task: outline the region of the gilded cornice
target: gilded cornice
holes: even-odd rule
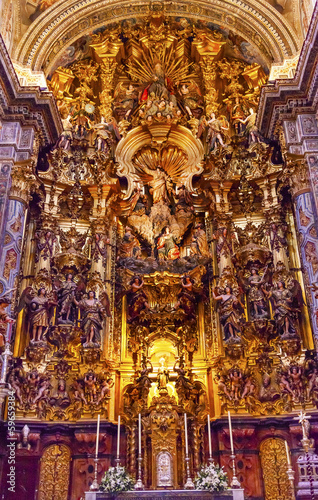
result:
[[[62,129],[61,121],[55,101],[51,92],[45,91],[41,91],[39,87],[35,86],[21,86],[1,36],[0,34],[0,106],[1,118],[4,120],[19,120],[23,124],[33,125],[36,130],[40,128],[43,139],[46,143],[51,143],[56,141]]]
[[[276,126],[282,115],[287,113],[291,116],[303,112],[316,112],[318,96],[318,62],[317,58],[318,44],[318,5],[316,4],[313,14],[309,30],[301,51],[294,79],[278,79],[272,84],[263,87],[261,94],[258,113],[257,124],[256,124],[264,136],[268,137],[272,136]]]
[[[153,2],[124,2],[104,0],[70,0],[56,2],[34,21],[23,37],[13,56],[18,61],[29,66],[34,70],[44,69],[47,75],[58,56],[65,48],[74,42],[77,38],[115,21],[119,21],[132,17],[142,17],[156,10],[162,9],[166,15],[176,16],[180,15],[204,20],[224,26],[248,40],[265,58],[269,66],[274,62],[280,63],[287,57],[294,55],[299,51],[301,44],[301,39],[294,30],[280,15],[273,7],[260,1],[225,0],[203,1],[193,4],[183,1],[171,3]]]

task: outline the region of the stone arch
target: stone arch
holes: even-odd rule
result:
[[[285,445],[285,441],[280,438],[269,438],[262,441],[260,447],[260,454],[265,493],[265,500],[271,500],[275,498],[279,498],[282,500],[289,500],[291,497],[290,484],[287,473],[287,468],[288,466]]]
[[[151,3],[143,1],[139,2],[125,2],[101,0],[71,0],[67,2],[59,1],[51,6],[36,19],[25,33],[12,56],[19,62],[29,66],[33,70],[43,70],[47,75],[54,62],[58,58],[62,51],[80,37],[106,25],[132,17],[139,18],[149,15],[155,10],[161,10],[168,16],[182,16],[194,19],[199,19],[221,25],[247,40],[264,57],[269,67],[272,62],[281,63],[285,58],[295,55],[300,49],[302,40],[291,25],[270,5],[260,0],[224,0],[202,1],[192,4],[183,0],[165,4],[158,2]]]
[[[39,488],[39,500],[68,500],[68,496],[70,475],[71,451],[68,446],[61,444],[60,445],[54,444],[46,447],[41,458]]]

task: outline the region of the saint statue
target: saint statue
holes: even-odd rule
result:
[[[148,182],[150,186],[150,193],[153,197],[153,203],[155,204],[161,202],[166,203],[170,202],[168,195],[172,188],[172,183],[170,177],[162,170],[160,166],[157,166],[156,170],[152,170],[145,166],[143,168],[143,171],[153,178]]]
[[[157,377],[158,385],[159,392],[163,390],[164,392],[166,391],[167,393],[167,385],[169,381],[169,371],[167,367],[165,365],[165,358],[161,357],[159,361],[160,364]]]

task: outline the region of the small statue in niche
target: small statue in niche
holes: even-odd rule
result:
[[[73,278],[73,274],[69,273],[66,277],[66,281],[62,282],[58,280],[56,283],[57,287],[58,305],[58,311],[57,315],[59,324],[73,324],[77,317],[75,305],[74,300],[75,295],[84,290],[85,286],[81,287],[81,283],[78,287]]]
[[[97,299],[95,292],[90,290],[87,297],[78,302],[74,297],[73,300],[80,309],[82,314],[81,326],[85,334],[86,338],[85,342],[82,346],[87,347],[94,345],[100,346],[101,341],[101,337],[100,333],[103,327],[103,322],[106,316],[111,317],[109,297],[105,291],[101,293],[100,299]]]
[[[182,186],[179,186],[178,191],[174,196],[177,200],[176,207],[176,213],[181,212],[193,212],[194,208],[193,207],[193,203],[191,195],[184,185],[180,185]]]
[[[240,318],[241,315],[239,311],[239,308],[243,309],[243,305],[235,295],[234,295],[230,286],[225,286],[225,293],[216,296],[215,287],[212,292],[214,300],[221,302],[219,308],[220,321],[223,328],[224,336],[224,340],[227,341],[238,339],[238,335],[241,333]]]
[[[119,246],[118,253],[118,258],[122,259],[129,258],[134,258],[139,259],[141,256],[141,248],[138,240],[132,233],[132,229],[128,225],[125,229],[125,233],[121,242]]]
[[[198,255],[206,257],[210,256],[210,255],[206,234],[203,224],[200,223],[195,226],[192,236],[192,240],[190,246],[190,255]]]
[[[143,359],[139,377],[136,380],[138,387],[140,398],[145,406],[147,403],[148,396],[151,385],[151,381],[148,374],[153,372],[153,367],[149,359],[147,359],[144,355]]]
[[[139,318],[141,312],[146,309],[149,309],[148,299],[147,296],[143,290],[144,283],[143,279],[139,276],[134,276],[130,282],[130,289],[127,293],[128,313],[128,322],[131,323]]]
[[[20,312],[25,306],[27,310],[27,323],[29,327],[31,340],[33,342],[38,342],[42,341],[49,328],[50,321],[53,315],[53,308],[58,304],[51,292],[48,296],[45,286],[38,289],[37,296],[34,289],[30,286],[23,291],[21,295],[18,307],[18,312]]]
[[[243,376],[241,371],[237,369],[233,369],[229,374],[230,379],[231,383],[231,399],[237,401],[239,401],[241,398],[242,389],[243,385]]]
[[[293,286],[294,296],[291,290],[287,288],[284,281],[278,281],[276,287],[268,291],[262,286],[263,291],[268,298],[272,299],[272,303],[274,314],[274,318],[276,322],[278,332],[282,338],[289,338],[297,336],[297,322],[298,316],[301,311],[300,307],[302,304],[302,297],[299,283],[295,280],[293,280]]]
[[[293,393],[293,399],[296,401],[301,401],[304,392],[303,377],[303,372],[302,367],[295,365],[291,366],[290,367],[288,373],[290,382],[290,386]]]
[[[264,373],[262,379],[262,384],[260,388],[259,395],[259,400],[262,402],[267,402],[274,401],[280,397],[280,396],[278,392],[275,388],[271,386],[271,378],[269,374],[268,373]]]
[[[164,357],[161,357],[159,361],[160,364],[157,377],[158,386],[159,392],[167,392],[167,385],[169,381],[169,371],[167,367],[166,366],[166,361]]]
[[[7,328],[8,324],[12,324],[15,323],[15,320],[11,318],[5,310],[11,303],[12,302],[10,298],[8,296],[8,291],[4,296],[0,297],[0,347],[4,346],[6,336]]]
[[[265,270],[263,276],[260,277],[258,267],[252,266],[250,270],[251,274],[247,279],[241,275],[240,279],[242,287],[247,294],[248,298],[249,312],[251,319],[259,319],[268,317],[268,311],[265,294],[262,288],[266,280],[267,276],[267,267]]]
[[[172,371],[178,374],[175,384],[176,391],[178,395],[178,401],[179,405],[182,405],[184,401],[189,399],[191,391],[193,387],[189,378],[186,377],[187,371],[185,368],[183,357],[177,358]],[[179,367],[176,366],[179,365]]]
[[[189,319],[196,319],[196,308],[199,296],[199,293],[195,289],[194,284],[194,280],[188,275],[186,275],[181,278],[181,282],[182,288],[178,296],[178,301],[175,307],[180,307],[184,311],[186,315]]]
[[[158,255],[159,261],[168,260],[175,260],[180,257],[180,253],[179,248],[176,243],[174,235],[170,233],[170,229],[167,225],[164,230],[161,234],[158,239],[157,244]]]
[[[61,408],[66,408],[70,403],[70,398],[67,391],[65,379],[59,379],[56,391],[53,394],[50,400],[50,404],[54,406],[57,406]]]
[[[93,403],[96,401],[97,389],[97,381],[96,376],[93,372],[89,372],[85,374],[84,381],[84,385],[85,389],[84,391],[85,395],[85,399],[86,399],[88,403]]]

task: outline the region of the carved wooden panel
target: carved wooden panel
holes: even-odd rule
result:
[[[39,492],[39,500],[68,500],[68,495],[70,471],[71,451],[66,445],[50,445],[44,452],[41,461],[40,475]]]

